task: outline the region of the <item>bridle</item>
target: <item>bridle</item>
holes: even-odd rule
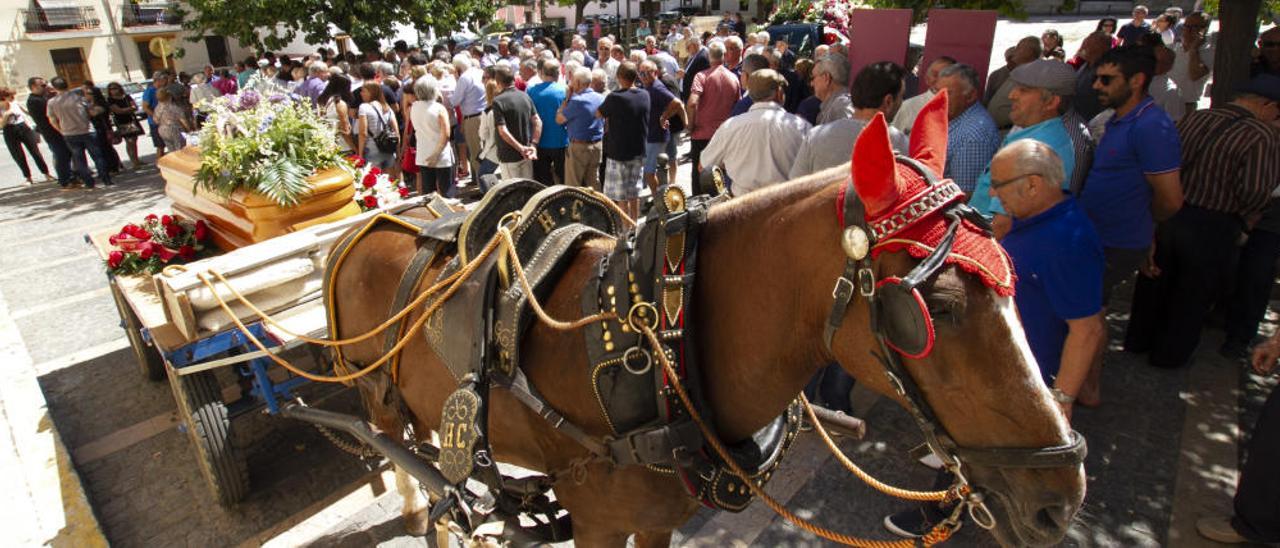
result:
[[[851,180],[841,188],[836,209],[843,229],[842,244],[847,256],[843,273],[837,280],[833,292],[833,302],[824,330],[823,342],[830,353],[833,335],[841,325],[855,291],[867,301],[870,314],[870,325],[880,348],[877,357],[895,391],[906,403],[906,407],[924,436],[926,446],[956,478],[952,490],[962,496],[960,507],[966,506],[975,523],[988,529],[995,527],[995,518],[986,506],[981,493],[971,487],[961,468],[963,463],[1000,468],[1054,468],[1080,465],[1088,451],[1083,436],[1072,429],[1067,445],[1026,448],[978,448],[959,446],[947,432],[924,397],[922,391],[903,365],[902,356],[915,359],[927,356],[932,350],[934,336],[932,319],[917,288],[935,275],[952,252],[957,231],[965,221],[991,235],[990,223],[974,209],[963,202],[963,191],[950,179],[941,180],[924,165],[909,157],[897,156],[896,161],[917,171],[928,183],[925,189],[873,223],[865,221],[865,206],[857,196]],[[948,224],[946,233],[932,251],[904,277],[876,280],[872,265],[872,251],[878,243],[933,214],[944,214]]]

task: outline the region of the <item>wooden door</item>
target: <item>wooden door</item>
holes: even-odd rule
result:
[[[55,73],[66,80],[71,87],[78,87],[85,81],[90,79],[89,69],[84,59],[83,53],[80,48],[50,49],[51,58],[55,68]]]

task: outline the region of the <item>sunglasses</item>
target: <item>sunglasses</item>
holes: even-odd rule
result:
[[[1094,80],[1101,83],[1102,85],[1106,86],[1110,85],[1112,81],[1121,75],[1096,74]]]
[[[1012,184],[1032,176],[1038,176],[1041,174],[1032,172],[1033,173],[1026,173],[1007,180],[1000,181],[992,180],[989,188],[994,191]]]

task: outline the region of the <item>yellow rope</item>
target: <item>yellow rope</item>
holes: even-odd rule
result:
[[[903,489],[886,484],[878,480],[863,470],[840,450],[818,419],[808,400],[802,392],[800,396],[802,405],[814,429],[821,437],[829,449],[845,467],[848,470],[868,485],[884,494],[906,500],[917,501],[942,501],[948,498],[949,492],[945,490],[941,491],[918,491]]]
[[[753,493],[775,512],[791,523],[802,529],[827,540],[851,546],[858,546],[870,548],[907,548],[915,545],[913,540],[886,541],[854,537],[832,531],[811,523],[790,511],[778,501],[770,496],[749,477],[732,457],[717,436],[711,431],[695,408],[679,380],[678,374],[662,350],[660,342],[650,326],[642,324],[631,328],[640,330],[644,334],[657,355],[659,361],[672,381],[671,385],[707,441],[719,456]],[[922,540],[927,545],[933,545],[947,540],[955,529],[943,522],[935,526]]]

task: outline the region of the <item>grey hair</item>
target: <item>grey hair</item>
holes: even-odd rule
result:
[[[996,153],[995,157],[1011,156],[1017,165],[1026,171],[1022,173],[1040,175],[1048,184],[1059,189],[1065,179],[1065,172],[1062,160],[1053,148],[1043,142],[1033,139],[1019,139],[1002,148]]]
[[[726,45],[731,43],[736,46],[737,49],[741,50],[744,46],[742,39],[737,36],[730,36],[723,41]]]
[[[970,91],[976,91],[980,88],[979,78],[975,70],[969,65],[962,63],[958,63],[949,66],[939,71],[939,78],[954,76],[958,76],[968,87]]]
[[[829,53],[820,59],[815,69],[821,68],[826,74],[830,75],[835,84],[842,87],[847,87],[849,83],[850,71],[850,65],[848,59],[843,56]]]
[[[591,70],[591,80],[594,84],[595,81],[606,82],[607,80],[607,72],[600,68],[595,68]]]
[[[560,63],[553,59],[547,59],[542,63],[541,75],[544,81],[551,81],[553,82],[559,79],[560,73]]]
[[[583,52],[574,50],[569,52],[569,60],[581,64],[585,63],[585,57]]]
[[[326,73],[329,69],[325,63],[321,61],[314,61],[309,65],[308,70],[309,75],[316,76]]]
[[[584,67],[578,67],[572,73],[572,83],[576,86],[589,86],[593,77],[592,70]]]
[[[722,62],[725,55],[725,47],[723,42],[713,42],[708,47],[708,54],[711,61],[716,62]]]
[[[453,56],[452,63],[459,75],[460,75],[470,69],[473,65],[472,57],[467,52],[461,52]]]
[[[376,71],[380,72],[384,75],[394,75],[395,73],[394,67],[388,62],[381,61],[373,63],[373,65]]]
[[[436,78],[423,76],[415,81],[413,87],[415,96],[419,101],[434,102],[437,98],[438,92]]]

